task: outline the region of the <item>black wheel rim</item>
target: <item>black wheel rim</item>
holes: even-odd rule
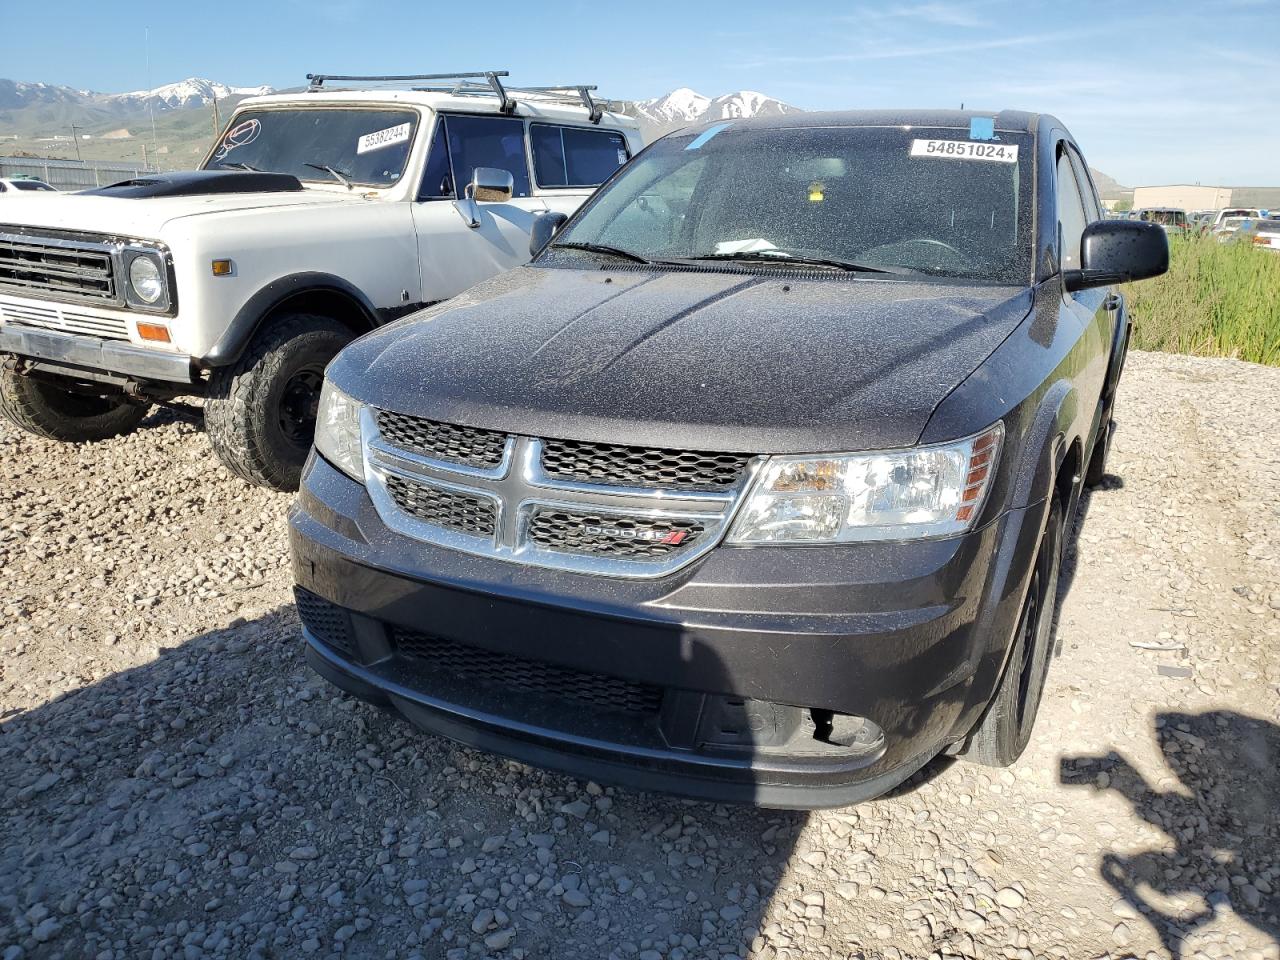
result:
[[[1024,730],[1029,711],[1033,709],[1038,698],[1033,693],[1037,664],[1038,638],[1040,623],[1041,597],[1041,577],[1038,558],[1020,620],[1020,635],[1022,654],[1019,669],[1018,694],[1016,704],[1016,716],[1019,730]]]
[[[309,446],[314,435],[320,394],[323,381],[323,372],[321,368],[307,367],[294,373],[286,383],[282,392],[279,408],[279,423],[282,434],[290,442],[299,447]]]

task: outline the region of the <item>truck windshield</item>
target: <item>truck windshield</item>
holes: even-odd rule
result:
[[[366,186],[385,187],[395,184],[403,174],[419,119],[416,111],[357,108],[289,108],[245,111],[236,115],[223,133],[204,168],[246,170],[291,174],[303,180],[339,183],[343,181]]]
[[[553,245],[568,245],[556,257],[599,256],[582,247],[608,247],[652,261],[741,259],[743,267],[784,267],[789,257],[807,269],[845,266],[1007,283],[1027,283],[1031,273],[1031,137],[999,131],[995,140],[969,139],[969,129],[836,126],[773,129],[728,123],[692,134],[670,136],[653,145],[597,196]]]

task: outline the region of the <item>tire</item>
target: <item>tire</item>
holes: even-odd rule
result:
[[[0,412],[12,423],[30,433],[48,439],[66,442],[86,442],[103,440],[126,434],[135,429],[148,413],[149,405],[118,394],[99,395],[61,388],[52,382],[21,375],[8,364],[0,369]]]
[[[1014,646],[1001,683],[983,719],[971,735],[964,759],[989,766],[1004,767],[1016,762],[1028,743],[1041,699],[1052,653],[1056,598],[1061,562],[1064,518],[1061,504],[1055,496],[1037,552],[1028,589],[1015,629]]]
[[[282,491],[296,490],[313,438],[317,405],[325,366],[354,336],[346,326],[331,317],[289,312],[272,320],[255,335],[237,364],[213,371],[205,407],[206,431],[217,456],[228,469],[250,483]]]

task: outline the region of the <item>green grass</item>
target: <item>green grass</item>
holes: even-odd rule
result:
[[[1280,367],[1280,256],[1242,243],[1221,244],[1208,237],[1171,239],[1171,265],[1167,275],[1125,286],[1124,291],[1134,323],[1133,346],[1138,349],[1236,358]]]

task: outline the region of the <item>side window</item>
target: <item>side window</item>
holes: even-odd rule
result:
[[[1075,148],[1071,146],[1068,151],[1080,190],[1088,222],[1092,222],[1102,219],[1102,209],[1086,165],[1082,157]]]
[[[440,117],[437,121],[435,132],[430,146],[425,170],[418,196],[418,200],[441,199],[452,199],[456,198],[451,169],[448,136],[444,119]]]
[[[531,124],[530,133],[534,162],[535,181],[539,187],[594,187],[604,182],[615,170],[630,158],[626,142],[622,134],[612,131],[540,124]]]
[[[525,148],[523,121],[515,118],[448,115],[445,120],[454,183],[458,194],[463,193],[477,167],[493,167],[511,172],[514,182],[513,197],[528,197],[530,193],[530,179]]]
[[[1061,258],[1063,270],[1079,269],[1082,234],[1087,221],[1085,211],[1067,150],[1063,148],[1059,153],[1057,164],[1057,191],[1058,219],[1062,245]]]

